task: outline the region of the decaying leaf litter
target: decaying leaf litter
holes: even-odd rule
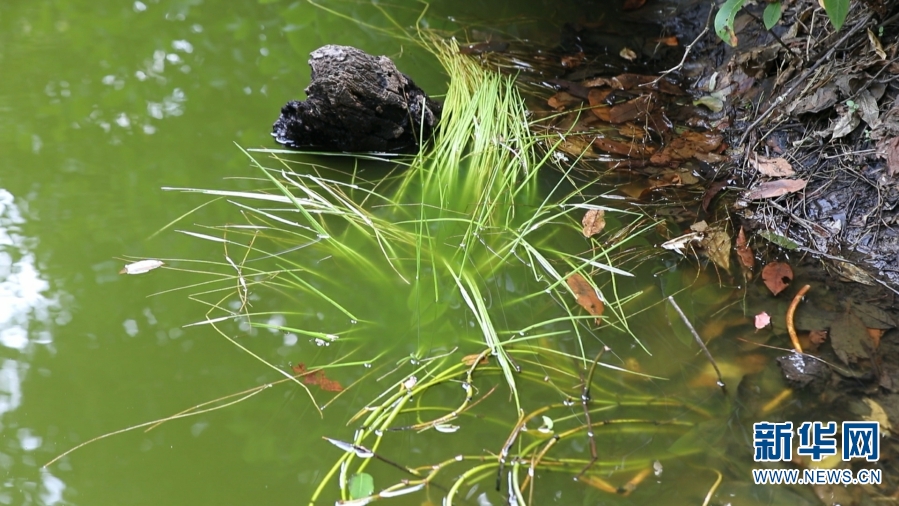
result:
[[[756,329],[745,341],[797,350],[779,359],[784,378],[796,391],[815,392],[817,409],[843,419],[880,419],[889,427],[899,416],[899,334],[896,296],[899,292],[899,127],[896,78],[899,74],[899,10],[896,2],[854,2],[841,31],[835,31],[817,2],[784,1],[781,21],[768,33],[761,20],[765,4],[748,6],[734,17],[733,48],[701,30],[711,21],[708,4],[689,7],[672,24],[678,47],[694,39],[692,53],[669,74],[633,72],[622,49],[622,67],[607,73],[589,69],[590,51],[577,52],[578,58],[560,57],[557,72],[541,71],[544,102],[533,107],[547,118],[543,126],[559,136],[562,156],[602,175],[599,182],[614,185],[632,204],[657,211],[666,219],[659,248],[706,261],[723,285],[747,283],[742,296],[747,321],[739,323]],[[899,475],[892,447],[882,467],[895,479]],[[640,9],[642,2],[627,2],[626,9]]]

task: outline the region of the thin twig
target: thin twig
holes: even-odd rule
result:
[[[715,11],[715,4],[713,1],[710,5],[709,12],[704,28],[694,40],[684,48],[684,53],[680,62],[673,67],[660,73],[656,79],[646,84],[646,86],[654,86],[664,77],[671,73],[682,69],[687,58],[695,45],[708,33],[713,14]]]
[[[667,298],[690,331],[694,338],[701,348],[715,370],[718,377],[718,384],[724,393],[726,393],[726,386],[719,368],[716,362],[700,336],[684,314],[681,309],[672,296],[668,296]]]
[[[789,335],[794,348],[797,353],[803,353],[794,325],[794,313],[801,299],[810,290],[810,285],[805,285],[796,294],[786,312],[786,324]]]
[[[593,466],[598,459],[598,455],[589,409],[589,403],[591,399],[590,390],[596,367],[602,356],[606,351],[610,351],[609,346],[604,346],[597,355],[592,363],[588,374],[584,381],[581,397],[581,401],[586,421],[587,431],[591,454],[591,459],[588,463],[574,479],[577,481]]]

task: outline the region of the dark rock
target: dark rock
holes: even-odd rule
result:
[[[780,366],[784,376],[788,382],[792,387],[800,389],[807,388],[812,391],[821,391],[827,384],[831,376],[831,370],[824,362],[809,355],[798,353],[792,353],[777,358],[777,362]]]
[[[304,101],[291,101],[282,108],[280,118],[274,123],[272,134],[278,143],[295,148],[331,151],[346,151],[415,152],[430,137],[440,118],[442,105],[432,100],[407,76],[399,71],[391,60],[385,56],[373,56],[353,47],[330,45],[314,50],[310,56],[311,82],[305,91],[308,98]]]

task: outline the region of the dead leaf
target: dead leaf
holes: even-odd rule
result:
[[[627,74],[621,74],[609,80],[610,85],[614,88],[624,90],[628,90],[637,89],[641,91],[656,90],[667,94],[678,95],[685,95],[686,93],[678,86],[665,79],[660,79],[656,76],[625,73]]]
[[[746,237],[743,228],[741,227],[738,233],[735,246],[735,250],[741,266],[750,271],[752,271],[754,267],[755,258],[751,249],[748,245]]]
[[[620,57],[628,61],[634,61],[638,57],[637,53],[633,50],[624,46],[619,53]]]
[[[791,114],[797,115],[805,113],[816,113],[831,107],[838,102],[837,89],[836,85],[831,82],[817,89],[814,94],[805,97],[795,102],[789,110]]]
[[[639,9],[645,4],[646,0],[625,0],[624,4],[622,7],[622,11],[630,11]]]
[[[479,365],[488,363],[488,355],[484,354],[470,354],[472,355],[467,355],[462,358],[461,362],[467,366],[471,366],[475,364],[476,360]]]
[[[702,105],[704,106],[713,112],[717,113],[723,110],[725,104],[721,97],[716,96],[714,95],[706,95],[698,99],[693,102],[694,105]]]
[[[776,296],[789,286],[794,277],[792,269],[789,264],[781,262],[771,262],[764,267],[761,274],[763,282],[770,291]]]
[[[663,149],[653,155],[650,160],[655,165],[667,165],[684,161],[690,159],[696,153],[707,153],[717,150],[723,141],[723,135],[707,132],[703,133],[690,131],[686,131],[666,145]]]
[[[763,175],[771,177],[787,177],[795,175],[795,171],[793,170],[791,165],[787,160],[782,157],[775,157],[771,158],[766,156],[758,155],[749,156],[749,163]]]
[[[765,312],[755,315],[754,321],[755,329],[759,330],[766,327],[772,322],[769,314]]]
[[[893,176],[899,174],[899,137],[893,137],[889,138],[883,139],[877,143],[877,154],[887,160],[887,171],[888,175]]]
[[[662,248],[677,252],[685,256],[685,250],[688,245],[695,241],[701,241],[703,236],[702,233],[695,232],[691,233],[688,233],[665,242],[661,244]]]
[[[834,320],[831,325],[830,331],[831,343],[834,350],[838,357],[846,364],[856,363],[861,358],[867,358],[868,354],[862,342],[869,340],[867,329],[861,319],[850,312],[845,312]]]
[[[584,156],[584,154],[591,151],[590,141],[582,135],[567,135],[562,142],[559,143],[558,148],[561,151],[576,158]]]
[[[806,187],[807,181],[802,179],[780,179],[761,183],[750,190],[744,197],[748,200],[752,200],[772,198],[781,196],[790,193],[802,190]]]
[[[887,60],[887,55],[883,48],[881,43],[879,39],[870,28],[866,29],[869,41],[871,43],[872,49],[878,56],[882,60]]]
[[[598,149],[605,152],[635,158],[644,158],[649,156],[655,152],[654,147],[642,143],[632,142],[623,142],[601,137],[597,137],[593,142],[594,146]]]
[[[623,103],[612,106],[609,110],[609,121],[614,124],[620,124],[636,120],[645,121],[646,117],[652,112],[655,106],[654,94],[646,94]]]
[[[601,321],[601,317],[604,311],[604,305],[596,291],[584,277],[578,273],[574,273],[567,278],[566,282],[577,298],[577,303],[591,314],[596,317],[595,321],[596,325],[600,325]]]
[[[678,38],[673,35],[671,36],[650,39],[655,43],[670,47],[675,47],[679,45]]]
[[[548,105],[555,110],[563,109],[568,107],[580,105],[582,101],[581,99],[567,92],[563,91],[555,94],[547,100]]]
[[[561,66],[564,68],[573,69],[581,65],[585,60],[585,54],[582,52],[571,55],[566,55],[561,57]]]
[[[874,349],[878,349],[882,337],[886,330],[882,329],[867,328],[868,335],[871,340]]]
[[[827,338],[827,330],[813,330],[809,332],[809,341],[814,344],[817,345],[823,344]]]
[[[844,281],[851,281],[870,286],[876,285],[876,281],[869,274],[859,267],[849,262],[837,261],[835,263],[837,268],[839,277]]]
[[[582,232],[584,237],[588,238],[601,232],[605,226],[604,214],[604,210],[600,209],[589,209],[582,220],[583,229]]]
[[[730,270],[730,260],[731,238],[724,228],[720,227],[710,227],[705,233],[704,237],[700,242],[703,247],[708,258],[716,265],[725,271]]]
[[[125,265],[123,269],[119,271],[119,274],[128,274],[133,275],[145,273],[164,265],[163,261],[148,259],[150,260],[143,260]]]
[[[600,120],[607,122],[611,121],[609,113],[610,107],[605,101],[612,90],[608,88],[591,88],[588,94],[588,100],[592,111]]]
[[[703,196],[702,203],[702,208],[704,211],[708,211],[708,207],[713,199],[720,191],[726,187],[727,183],[727,179],[722,179],[711,184],[705,192]]]
[[[864,415],[862,416],[864,420],[878,422],[880,431],[883,436],[886,437],[890,436],[892,429],[891,423],[887,414],[882,406],[871,398],[864,398],[863,401],[869,407],[871,411],[869,415]]]
[[[833,128],[832,139],[837,139],[845,136],[852,132],[860,123],[860,119],[855,108],[849,107],[845,107],[839,113],[838,118],[834,121]]]
[[[649,135],[645,129],[632,123],[626,123],[618,128],[618,132],[621,136],[631,138],[637,140],[642,140],[646,139]]]
[[[880,110],[876,99],[869,90],[865,89],[860,92],[856,98],[855,102],[858,107],[858,113],[860,117],[868,126],[872,128],[876,127],[879,123]]]

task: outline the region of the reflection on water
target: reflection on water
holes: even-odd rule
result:
[[[26,221],[12,194],[4,189],[0,189],[0,344],[18,352],[14,358],[4,358],[0,367],[0,427],[9,425],[4,416],[19,408],[23,401],[23,382],[29,369],[28,357],[35,352],[34,345],[43,345],[52,351],[51,313],[57,313],[62,324],[68,320],[68,315],[59,313],[59,298],[48,294],[51,285],[39,272],[33,249],[37,240],[25,236],[21,229]],[[57,504],[63,500],[64,482],[47,470],[41,470],[39,479],[40,485],[37,497],[27,493],[27,489],[34,489],[34,482],[15,480],[14,486],[24,493],[24,497],[16,497],[7,491],[0,491],[0,504]],[[19,427],[15,432],[22,463],[35,470],[37,465],[28,454],[40,448],[44,438],[28,427]],[[0,452],[0,466],[9,473],[16,465],[17,458]],[[11,483],[7,481],[5,488],[11,487]],[[7,445],[7,451],[13,450]]]
[[[50,331],[44,328],[28,330],[33,326],[49,322],[51,309],[59,308],[58,298],[52,296],[48,299],[49,283],[39,274],[32,248],[35,244],[35,240],[22,235],[21,228],[25,221],[20,210],[15,204],[13,195],[6,190],[0,189],[0,344],[21,351],[26,351],[30,343],[50,344],[52,340]]]

